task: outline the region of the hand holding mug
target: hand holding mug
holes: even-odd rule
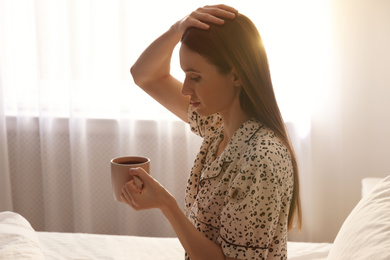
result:
[[[138,210],[150,209],[154,208],[163,209],[170,206],[172,203],[176,203],[176,201],[172,195],[156,180],[150,175],[142,168],[129,168],[129,173],[134,179],[139,178],[143,185],[141,190],[135,185],[135,181],[130,181],[125,184],[122,189],[121,200],[131,206],[133,209]]]
[[[118,157],[111,160],[111,174],[112,186],[115,200],[120,202],[122,201],[120,196],[122,192],[122,187],[128,182],[133,182],[137,189],[142,190],[143,184],[141,180],[137,176],[133,176],[129,174],[129,169],[139,167],[143,168],[146,172],[150,173],[150,159],[146,157],[140,156],[125,156],[121,157]]]

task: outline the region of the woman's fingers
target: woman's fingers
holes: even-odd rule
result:
[[[200,8],[197,9],[198,12],[202,13],[206,13],[211,15],[212,16],[222,18],[233,19],[238,12],[237,10],[229,6],[225,5],[215,5],[213,6],[207,6]]]
[[[136,187],[140,189],[142,189],[146,181],[147,182],[152,181],[153,179],[143,168],[139,167],[135,168],[131,168],[129,169],[129,173],[133,178],[135,182]]]
[[[138,210],[139,206],[135,201],[133,198],[133,196],[140,193],[140,191],[135,185],[134,179],[124,185],[122,189],[122,192],[121,197],[123,201],[134,209]]]
[[[226,10],[226,11],[234,13],[238,13],[238,10],[233,7],[223,4],[218,4],[220,5],[214,5],[214,6],[219,8],[220,9]]]
[[[121,197],[124,202],[129,205],[135,210],[141,210],[155,208],[165,208],[169,204],[176,202],[172,194],[168,191],[156,180],[143,169],[141,168],[133,168],[129,170],[129,174],[134,178],[125,184],[122,189],[122,195]],[[142,189],[137,188],[135,180],[138,178],[141,180],[143,184]]]
[[[195,11],[190,14],[189,19],[193,18],[193,22],[198,23],[203,25],[205,23],[224,24],[224,20],[218,17],[206,12],[199,11]]]
[[[204,6],[206,7],[199,8],[195,11],[191,13],[192,14],[188,17],[194,18],[201,23],[207,22],[206,23],[222,24],[224,23],[224,19],[232,19],[236,16],[234,12],[223,9],[216,6]]]
[[[213,5],[211,6],[207,6],[201,7],[194,11],[189,15],[180,21],[175,25],[176,29],[183,32],[190,27],[197,27],[201,29],[207,29],[211,26],[208,24],[216,24],[220,25],[224,23],[224,19],[233,19],[238,11],[232,7],[225,5]]]
[[[132,207],[133,207],[133,205],[131,201],[127,198],[123,192],[122,193],[120,196],[121,199],[123,203],[125,203]]]
[[[143,182],[142,181],[138,176],[134,175],[133,177],[135,185],[138,189],[142,190],[143,186]]]

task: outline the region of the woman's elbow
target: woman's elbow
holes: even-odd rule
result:
[[[130,73],[134,80],[134,82],[137,77],[137,70],[135,65],[134,65],[130,67]]]
[[[139,86],[142,85],[143,79],[142,74],[139,70],[136,65],[133,65],[130,69],[130,73],[132,77],[135,84]]]

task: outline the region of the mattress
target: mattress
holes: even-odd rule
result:
[[[36,259],[81,260],[92,259],[96,260],[125,259],[144,260],[142,259],[166,260],[184,259],[184,251],[178,239],[176,238],[149,237],[95,234],[53,232],[38,232],[33,229],[28,221],[19,214],[11,212],[0,212],[0,259]],[[331,248],[332,244],[326,243],[314,243],[288,242],[288,259],[299,260],[325,260]]]
[[[135,259],[139,260],[162,259],[184,259],[184,251],[178,239],[174,238],[141,237],[137,236],[121,236],[105,235],[64,233],[37,232],[43,253],[49,259],[116,259]],[[288,242],[288,259],[301,260],[305,260],[326,259],[332,244],[326,243],[314,243]]]
[[[167,259],[184,259],[184,251],[180,243],[177,238],[161,238],[151,237],[129,236],[123,236],[92,234],[38,232],[38,236],[43,254],[49,259],[67,260],[70,259],[84,260],[91,259],[107,260],[112,259],[130,259],[143,260],[156,259],[160,260]]]
[[[90,234],[38,232],[38,235],[43,253],[48,259],[76,259],[80,260],[93,259],[125,259],[148,260],[152,259],[161,260],[165,260],[184,259],[184,251],[178,239],[174,238],[141,237],[137,236],[119,236]],[[331,247],[330,243],[316,243],[288,242],[288,259],[299,260],[315,260],[326,259]]]

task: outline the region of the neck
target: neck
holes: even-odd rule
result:
[[[236,109],[231,109],[230,111],[224,112],[220,112],[221,117],[224,124],[224,141],[227,142],[231,139],[235,132],[239,129],[242,124],[250,119],[250,116],[245,113],[241,108],[239,105]]]

